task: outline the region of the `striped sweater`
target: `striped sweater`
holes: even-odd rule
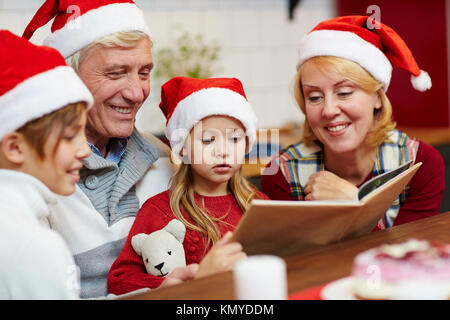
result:
[[[168,188],[168,181],[174,169],[169,156],[171,151],[153,136],[151,144],[135,130],[128,140],[127,147],[118,165],[94,153],[84,160],[84,166],[80,173],[81,178],[73,195],[68,197],[61,197],[50,218],[51,227],[61,233],[70,247],[76,263],[80,269],[81,291],[81,298],[103,296],[107,294],[106,282],[109,269],[119,254],[140,206],[150,197]]]

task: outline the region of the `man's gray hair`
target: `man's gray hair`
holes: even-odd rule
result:
[[[113,47],[130,48],[137,45],[140,40],[144,38],[150,38],[147,34],[141,31],[124,31],[111,34],[101,38],[93,42],[81,49],[77,51],[72,55],[66,58],[66,63],[74,69],[79,74],[79,67],[88,52],[95,47],[103,46],[104,47]]]

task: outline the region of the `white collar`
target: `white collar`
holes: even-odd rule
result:
[[[34,213],[38,219],[41,218],[46,218],[50,213],[49,205],[57,204],[57,199],[56,194],[51,191],[46,185],[36,178],[28,174],[17,171],[4,169],[0,169],[0,197],[1,205],[12,204],[16,207],[23,207]]]

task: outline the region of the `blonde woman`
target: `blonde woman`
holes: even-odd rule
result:
[[[204,79],[195,79],[183,77],[175,77],[162,86],[162,100],[160,107],[168,120],[166,133],[174,154],[181,156],[183,160],[171,181],[170,189],[155,196],[146,201],[138,213],[122,252],[111,268],[108,279],[108,288],[111,293],[119,294],[145,287],[158,287],[165,278],[146,274],[146,270],[142,257],[135,253],[131,245],[131,238],[138,233],[150,233],[162,228],[173,219],[177,219],[185,224],[187,231],[183,242],[187,264],[200,263],[197,277],[228,270],[245,255],[240,244],[229,242],[231,234],[253,198],[268,199],[240,175],[240,169],[246,154],[254,143],[256,135],[255,125],[256,119],[239,80],[234,78]]]
[[[295,97],[301,110],[305,115],[301,142],[282,151],[274,158],[269,166],[280,166],[275,175],[262,175],[262,189],[271,199],[304,200],[354,199],[360,185],[374,176],[395,168],[410,160],[424,163],[416,175],[379,222],[375,229],[379,230],[439,213],[444,186],[444,164],[441,156],[434,148],[395,129],[395,124],[392,120],[392,108],[386,94],[391,76],[392,64],[411,73],[413,87],[421,92],[431,88],[431,80],[426,72],[419,69],[411,53],[401,38],[389,27],[364,16],[349,16],[336,18],[320,23],[302,40],[295,84]]]

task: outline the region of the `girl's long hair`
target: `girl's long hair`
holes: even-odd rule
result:
[[[208,248],[210,243],[215,243],[222,237],[217,224],[226,223],[224,220],[228,214],[228,212],[221,217],[216,218],[208,213],[204,207],[200,207],[195,201],[194,195],[192,169],[190,164],[181,163],[177,170],[170,180],[170,207],[176,218],[183,222],[186,227],[199,232],[203,234],[207,240],[205,248]],[[243,213],[248,209],[253,198],[260,198],[255,187],[242,176],[240,170],[228,181],[228,189],[233,195]],[[194,223],[189,222],[182,214],[181,209],[182,207],[184,212],[190,216]]]

